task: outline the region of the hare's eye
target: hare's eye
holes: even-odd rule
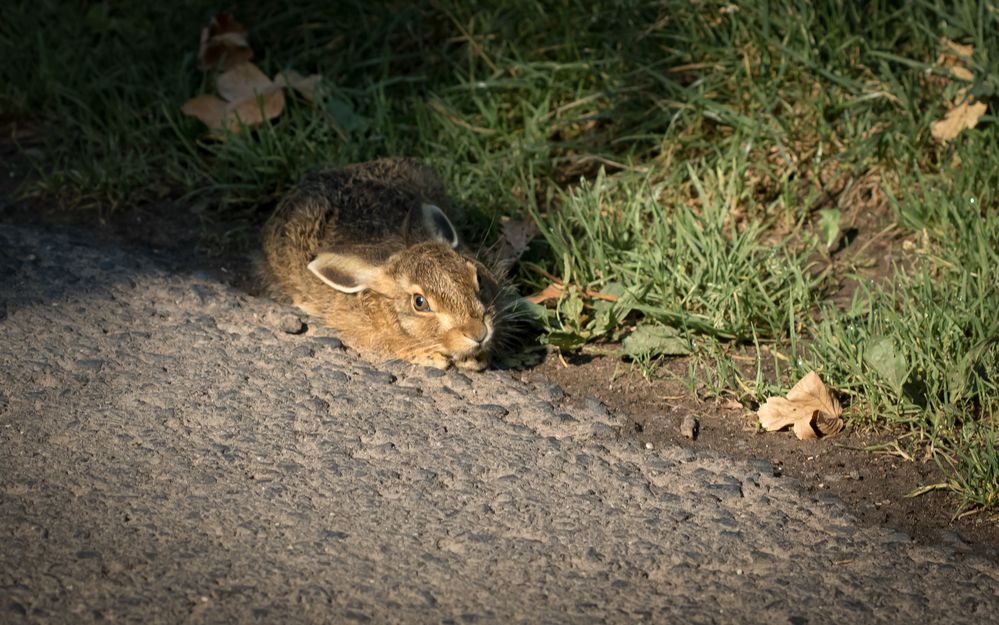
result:
[[[420,294],[414,294],[412,301],[414,310],[418,312],[431,312],[431,308],[429,304],[424,296]]]

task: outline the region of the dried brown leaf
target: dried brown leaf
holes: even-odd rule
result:
[[[524,298],[529,302],[536,304],[541,304],[550,300],[556,300],[560,298],[564,292],[564,286],[560,283],[554,283],[550,284],[537,294]]]
[[[508,268],[526,252],[530,243],[535,237],[539,231],[533,220],[512,220],[507,217],[502,217],[502,223],[501,236],[491,253],[493,259],[499,267]]]
[[[249,46],[246,29],[228,13],[223,12],[215,15],[209,25],[202,30],[199,51],[199,65],[204,71],[213,70],[224,71],[238,64],[247,62],[252,58],[253,53]]]
[[[719,407],[724,410],[730,410],[732,411],[741,410],[745,407],[742,403],[737,401],[733,399],[727,399],[720,404]]]
[[[934,138],[943,143],[951,142],[962,130],[973,128],[977,125],[979,118],[987,111],[987,105],[982,102],[976,102],[972,97],[965,100],[960,104],[949,110],[943,119],[931,123],[931,133]]]
[[[202,95],[187,101],[181,109],[185,114],[198,118],[216,134],[224,128],[237,133],[241,128],[241,124],[251,126],[261,123],[265,119],[273,119],[282,112],[284,105],[284,95],[281,89],[277,89],[261,96],[255,96],[236,102],[226,102],[214,95]]]
[[[265,120],[273,119],[280,115],[283,110],[285,102],[283,90],[277,89],[259,97],[251,97],[241,101],[231,103],[227,108],[225,120],[231,131],[238,132],[240,128],[240,123],[249,126],[257,125]]]
[[[936,60],[937,65],[949,71],[952,77],[956,78],[963,81],[972,81],[974,77],[973,73],[968,67],[973,57],[973,47],[969,45],[965,45],[959,44],[943,36],[940,42],[941,51]]]
[[[181,108],[182,112],[190,116],[196,117],[212,130],[216,131],[221,128],[226,114],[227,104],[226,102],[214,95],[201,95],[187,101]]]
[[[960,66],[954,66],[950,68],[951,75],[961,80],[971,82],[974,78],[974,74],[968,69],[964,67]]]
[[[961,44],[953,41],[946,37],[941,37],[940,45],[947,52],[957,57],[965,59],[971,59],[973,55],[973,46]]]
[[[539,232],[537,225],[532,218],[525,220],[507,220],[502,226],[502,237],[510,246],[516,257],[521,256],[527,250],[530,243],[537,235]]]
[[[834,435],[843,429],[840,404],[830,394],[816,372],[812,371],[803,377],[789,392],[786,397],[770,397],[760,409],[757,414],[761,424],[766,431],[778,431],[790,426],[798,438],[804,440]]]
[[[216,84],[219,94],[223,99],[229,102],[239,102],[253,98],[258,95],[265,95],[282,87],[265,75],[261,70],[251,63],[241,63],[220,74],[217,79]]]

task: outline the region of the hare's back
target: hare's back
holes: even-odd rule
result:
[[[347,170],[330,170],[309,175],[281,202],[285,212],[284,218],[290,221],[320,222],[327,230],[335,229],[334,236],[358,236],[370,239],[398,232],[407,215],[421,203],[418,197],[404,190],[376,180],[357,177]]]

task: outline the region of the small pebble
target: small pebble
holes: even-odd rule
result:
[[[654,447],[654,445],[650,442],[646,442],[644,445],[646,450],[652,450]]]
[[[331,349],[343,349],[343,344],[341,340],[335,337],[324,337],[315,337],[315,342],[320,344]]]
[[[485,412],[487,416],[495,418],[502,418],[508,415],[509,411],[503,406],[496,404],[483,404],[476,407]]]
[[[699,429],[699,421],[692,415],[687,414],[683,419],[679,428],[680,433],[685,437],[692,440],[696,439]]]
[[[283,316],[282,316],[279,322],[279,329],[288,334],[301,334],[308,328],[302,319],[296,315],[292,314],[288,314]]]
[[[582,404],[588,409],[594,411],[601,416],[609,416],[610,412],[606,405],[599,399],[591,396],[583,397]]]
[[[104,362],[102,359],[82,359],[75,362],[76,369],[93,372],[98,372],[103,368]]]
[[[589,425],[588,429],[590,434],[594,436],[605,436],[613,434],[614,430],[608,425],[604,423],[598,422],[594,422]]]

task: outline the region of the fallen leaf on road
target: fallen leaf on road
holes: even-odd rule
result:
[[[840,416],[842,412],[840,405],[830,394],[816,372],[812,371],[803,377],[789,392],[786,397],[770,397],[757,413],[761,424],[766,431],[778,431],[790,426],[798,438],[803,440],[831,436],[842,430],[844,425]]]
[[[987,111],[987,105],[982,102],[976,102],[973,98],[969,98],[947,112],[944,119],[933,122],[931,126],[931,135],[940,142],[946,143],[954,139],[962,130],[973,128],[977,125],[979,118]]]

